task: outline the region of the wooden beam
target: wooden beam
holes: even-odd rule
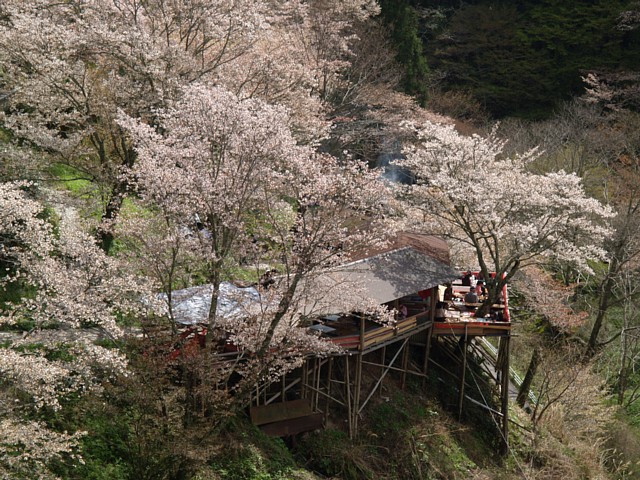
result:
[[[320,395],[321,395],[329,401],[330,400],[331,400],[342,406],[346,406],[346,404],[338,399],[329,395],[321,390],[317,390],[316,392]],[[316,389],[313,387],[308,387],[309,389],[314,390]]]
[[[466,325],[465,326],[465,332],[464,337],[462,337],[459,343],[462,344],[462,369],[460,377],[459,397],[458,414],[458,420],[461,421],[462,417],[463,406],[464,396],[465,380],[467,359],[467,341],[468,341]]]
[[[290,389],[294,386],[301,382],[301,378],[298,378],[294,380],[286,387],[285,387],[283,392],[282,393],[282,397],[284,400],[284,393]],[[270,404],[277,399],[281,397],[281,393],[280,392],[275,394],[269,399],[265,402],[266,405]]]
[[[295,435],[305,432],[321,429],[323,426],[323,413],[315,413],[304,416],[263,425],[259,428],[267,435],[274,437],[281,437]]]
[[[350,376],[349,355],[345,355],[345,397],[347,405],[347,413],[348,421],[349,436],[352,440],[354,436],[352,421],[352,412],[351,391]]]
[[[430,326],[426,333],[425,351],[424,355],[423,368],[423,372],[424,376],[422,382],[423,389],[426,385],[426,383],[431,344],[433,333],[433,327],[435,319],[436,304],[439,300],[439,287],[432,287],[430,298],[430,313],[429,311]]]
[[[356,376],[354,388],[354,407],[352,411],[353,417],[354,435],[357,435],[358,427],[358,422],[360,401],[360,397],[362,385],[362,371],[363,353],[359,351],[356,361]]]
[[[502,447],[501,452],[504,457],[509,454],[509,442],[508,438],[509,432],[509,424],[508,419],[509,415],[508,411],[509,401],[509,385],[510,381],[509,376],[510,337],[503,337],[501,340],[500,345],[503,349],[501,381],[501,406],[503,416],[502,429]]]
[[[426,382],[428,371],[429,358],[430,354],[432,338],[433,334],[433,321],[427,332],[427,337],[425,347],[425,356],[423,364],[423,371],[424,377],[422,383],[423,389],[426,385]]]
[[[334,360],[332,356],[328,360],[327,386],[327,390],[325,408],[325,424],[328,418],[329,412],[330,400],[332,399],[331,394],[331,388],[333,369],[333,364]]]
[[[381,396],[382,394],[384,385],[383,382],[385,373],[386,355],[386,345],[382,348],[381,353],[381,363],[380,368],[381,366],[380,374],[381,376],[379,384],[379,392]]]
[[[407,345],[407,344],[406,340],[401,347],[400,347],[403,352],[402,365],[401,388],[403,390],[405,389],[406,385],[406,376],[408,364],[409,353],[409,349]]]
[[[389,366],[385,366],[384,372],[378,380],[378,381],[371,390],[369,394],[363,403],[358,410],[358,415],[362,411],[375,392],[378,386],[392,367],[393,364],[399,355],[404,349],[401,347],[390,362]],[[407,338],[404,342],[403,346],[407,345],[409,340]],[[394,369],[397,370],[403,371],[400,369]]]

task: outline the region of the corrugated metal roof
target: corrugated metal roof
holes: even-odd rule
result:
[[[351,257],[354,261],[369,258],[381,253],[397,250],[409,246],[418,251],[436,259],[445,264],[450,266],[449,248],[445,240],[436,236],[420,233],[404,231],[398,233],[396,237],[390,241],[388,245],[375,251],[362,252],[361,254],[356,254]]]
[[[405,241],[399,244],[407,245],[354,261],[304,281],[298,287],[297,302],[300,313],[307,315],[345,313],[345,289],[352,298],[370,299],[382,304],[452,281],[460,277],[459,272],[453,269],[446,262],[449,256],[444,255],[442,245],[446,245],[441,239],[414,234],[409,242]],[[179,322],[187,324],[205,321],[210,304],[211,286],[199,286],[174,293],[174,309]],[[220,313],[224,316],[237,313],[238,307],[244,303],[256,303],[260,301],[260,294],[254,288],[242,289],[223,282],[220,294]],[[434,259],[434,249],[439,254]],[[428,244],[429,250],[423,247]]]
[[[173,313],[177,323],[188,325],[207,322],[213,288],[211,284],[207,284],[174,291],[172,295],[172,301]],[[238,287],[228,282],[221,282],[218,303],[218,315],[224,317],[241,316],[244,312],[243,305],[257,303],[261,300],[259,293],[254,287],[244,288]]]
[[[460,274],[448,265],[412,247],[404,247],[344,265],[327,274],[337,284],[342,283],[346,285],[353,284],[361,285],[363,292],[380,304],[386,303],[453,280],[459,278]],[[323,303],[327,302],[326,298]]]

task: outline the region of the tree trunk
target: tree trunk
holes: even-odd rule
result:
[[[603,284],[601,291],[599,302],[597,315],[593,325],[589,340],[587,344],[585,355],[589,358],[595,354],[598,343],[597,342],[598,336],[604,322],[605,317],[608,310],[614,284],[613,276],[608,275]]]
[[[529,392],[538,366],[541,359],[539,347],[535,347],[533,351],[531,359],[525,376],[522,384],[520,387],[516,400],[518,404],[522,407],[524,407],[529,395]]]
[[[623,328],[622,337],[622,349],[620,366],[618,382],[618,396],[617,400],[619,405],[623,405],[627,387],[628,374],[629,370],[627,367],[628,343],[626,331]]]
[[[209,280],[212,286],[212,293],[210,299],[210,308],[208,313],[207,326],[207,332],[205,338],[206,345],[212,345],[216,344],[223,339],[225,333],[220,331],[217,324],[218,316],[218,306],[220,291],[222,262],[217,260],[212,267],[212,273],[209,278]]]
[[[113,245],[114,237],[112,230],[112,224],[117,217],[121,208],[123,200],[124,190],[121,186],[115,186],[112,190],[111,198],[107,204],[105,211],[102,217],[102,222],[97,231],[97,236],[98,244],[104,252],[108,254]]]

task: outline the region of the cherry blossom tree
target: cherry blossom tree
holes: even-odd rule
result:
[[[117,340],[124,334],[115,320],[124,315],[139,315],[148,308],[140,301],[150,292],[142,281],[126,273],[115,259],[106,256],[95,244],[93,239],[79,230],[72,215],[64,212],[59,216],[44,208],[31,191],[36,187],[26,183],[1,183],[0,188],[0,260],[3,266],[0,285],[4,292],[11,292],[1,304],[0,325],[5,326],[19,322],[32,324],[31,329],[0,348],[0,372],[4,381],[0,397],[0,420],[3,430],[3,438],[0,442],[0,472],[12,475],[47,478],[46,464],[51,460],[74,454],[81,433],[69,434],[48,429],[44,422],[37,421],[39,412],[60,409],[63,397],[100,391],[102,383],[111,376],[126,374],[127,362],[118,351],[98,346],[91,342],[87,333],[88,328],[96,329],[104,336]],[[66,360],[58,359],[51,353],[64,349]]]
[[[291,121],[300,137],[310,143],[327,132],[328,124],[322,119],[323,101],[330,84],[335,83],[349,60],[350,25],[377,13],[373,0],[286,2],[235,0],[175,1],[97,0],[61,2],[50,0],[8,0],[0,6],[0,62],[3,66],[2,96],[8,107],[2,117],[3,126],[11,131],[17,147],[35,147],[48,162],[71,165],[76,176],[93,182],[101,201],[103,223],[97,232],[105,250],[110,248],[113,238],[110,228],[130,187],[120,174],[135,164],[135,152],[115,120],[118,109],[152,124],[155,120],[155,109],[169,106],[178,98],[184,86],[197,82],[210,82],[225,86],[243,98],[258,97],[288,106]]]
[[[388,193],[376,172],[355,161],[341,163],[335,158],[298,144],[289,129],[287,111],[257,99],[241,99],[222,88],[194,85],[185,91],[182,99],[172,107],[158,112],[159,126],[157,130],[137,120],[123,116],[120,123],[134,137],[138,159],[134,171],[141,198],[149,210],[157,212],[172,239],[170,247],[176,253],[183,247],[199,259],[211,287],[211,301],[207,317],[209,345],[232,344],[241,351],[245,361],[233,367],[245,380],[235,387],[233,400],[218,398],[224,391],[216,383],[229,376],[226,370],[206,374],[212,383],[210,393],[218,406],[231,402],[243,406],[242,395],[259,381],[272,380],[300,363],[304,355],[325,353],[336,350],[332,345],[309,333],[303,319],[321,313],[359,311],[379,314],[382,322],[390,315],[363,294],[361,286],[326,280],[325,273],[348,260],[352,254],[381,246],[394,229],[382,214],[389,210]],[[259,297],[230,315],[223,315],[219,306],[220,287],[223,280],[232,280],[236,269],[259,269],[261,264],[277,272],[269,289],[259,288]],[[191,367],[198,368],[207,361],[201,358]],[[164,289],[171,288],[171,282],[164,281]]]
[[[621,307],[625,310],[635,308],[635,292],[627,287],[627,277],[637,275],[638,271],[637,259],[640,252],[640,245],[638,238],[640,203],[637,164],[637,160],[630,158],[628,164],[619,164],[612,167],[609,182],[609,189],[613,204],[618,214],[612,223],[614,230],[613,234],[605,244],[606,249],[610,260],[597,279],[597,305],[594,309],[595,315],[585,353],[590,356],[596,353],[598,349],[624,333],[623,329],[612,335],[604,341],[599,340],[602,328],[606,325],[612,307]]]
[[[537,174],[528,171],[527,166],[538,154],[534,148],[523,155],[503,156],[504,143],[492,135],[486,138],[477,135],[463,136],[457,133],[454,126],[427,124],[416,130],[420,143],[406,151],[406,159],[397,163],[411,170],[417,181],[404,192],[409,203],[425,219],[425,224],[471,248],[485,277],[490,278],[490,272],[496,271],[495,281],[489,283],[489,302],[495,302],[502,288],[520,268],[547,258],[569,262],[582,269],[589,270],[588,260],[603,260],[606,255],[600,244],[611,233],[605,221],[612,216],[612,210],[586,195],[577,176],[563,171]]]

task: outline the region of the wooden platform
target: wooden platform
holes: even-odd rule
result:
[[[447,335],[454,336],[464,336],[465,334],[469,336],[502,336],[509,335],[511,330],[511,322],[494,322],[472,321],[467,321],[451,322],[434,322],[433,327],[433,335],[438,336],[443,336]]]
[[[319,429],[323,427],[323,413],[314,413],[307,399],[299,399],[290,401],[274,403],[267,405],[254,406],[250,407],[250,416],[253,424],[258,426],[269,436],[281,437]]]
[[[421,312],[421,313],[399,320],[393,326],[386,327],[369,322],[367,327],[361,344],[360,334],[354,326],[352,335],[345,335],[329,337],[332,342],[348,350],[360,350],[363,345],[364,349],[387,342],[395,338],[405,336],[403,335],[416,329],[425,322],[429,321],[429,316],[428,312]]]

